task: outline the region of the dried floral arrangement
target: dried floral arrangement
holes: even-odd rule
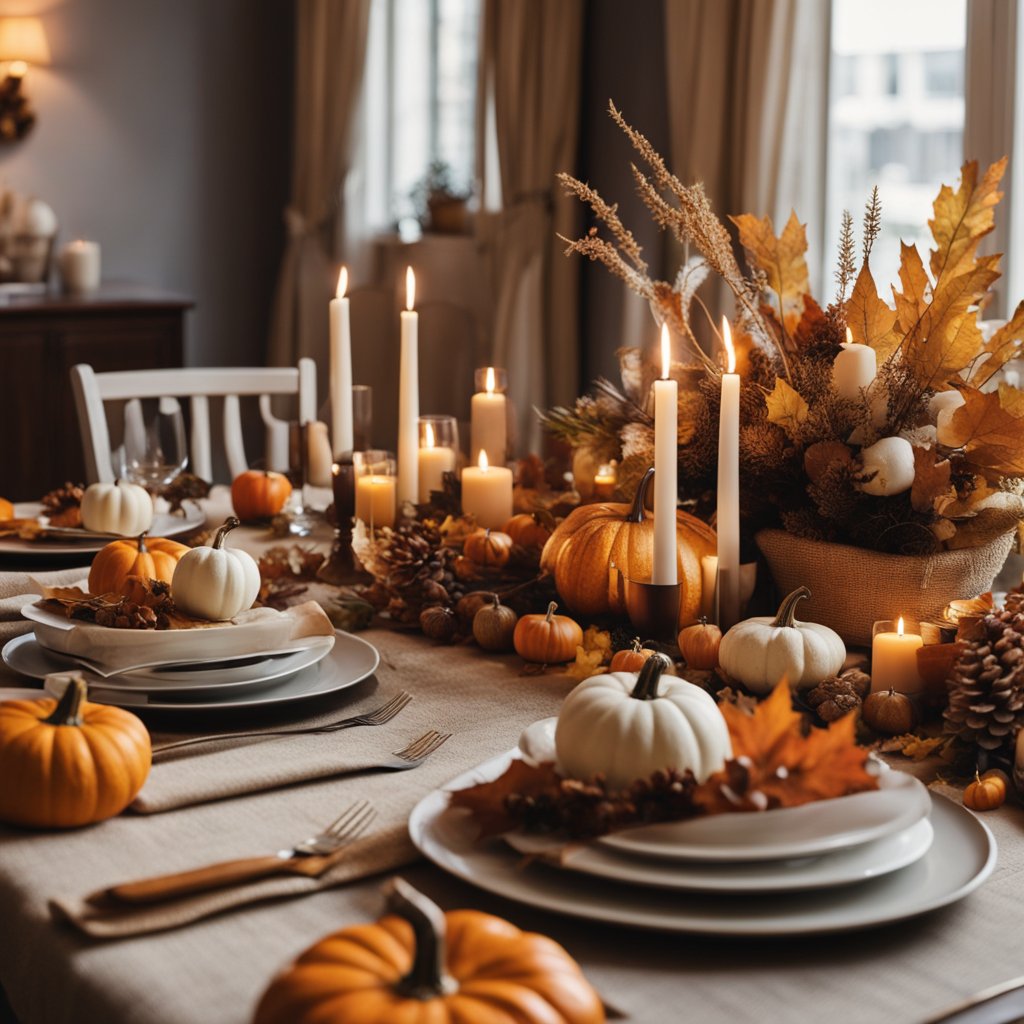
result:
[[[1024,302],[1009,321],[986,340],[978,318],[999,275],[1000,255],[978,255],[979,243],[993,228],[1005,158],[980,174],[976,162],[965,163],[958,188],[941,187],[929,223],[934,243],[926,261],[913,245],[901,244],[900,281],[891,306],[879,296],[869,260],[882,218],[877,188],[867,205],[858,260],[852,216],[844,214],[835,300],[823,307],[809,292],[806,231],[793,213],[778,237],[770,219],[747,214],[731,217],[748,269],[741,269],[729,230],[712,209],[701,184],[687,185],[671,173],[659,153],[610,105],[610,112],[642,160],[632,168],[639,193],[657,224],[693,251],[672,282],[653,279],[638,242],[611,205],[586,183],[562,174],[563,187],[589,205],[608,238],[595,226],[565,250],[600,262],[650,303],[655,320],[667,322],[685,356],[671,371],[680,384],[678,444],[681,491],[692,500],[710,494],[716,474],[720,368],[698,342],[695,324],[702,317],[718,333],[698,290],[713,272],[735,297],[735,329],[742,377],[740,455],[743,519],[747,530],[778,524],[797,535],[908,555],[982,544],[1011,529],[1024,513],[1024,392],[998,381],[1002,366],[1019,355],[1024,337]],[[604,380],[571,408],[556,408],[545,415],[547,429],[602,461],[620,459],[620,480],[627,489],[653,460],[653,430],[649,408],[650,384],[659,372],[636,348],[621,353],[622,388]],[[874,350],[878,372],[872,385],[844,398],[834,388],[833,364],[848,339]]]

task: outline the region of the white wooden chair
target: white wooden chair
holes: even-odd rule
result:
[[[81,434],[88,482],[108,482],[114,480],[109,434],[103,403],[141,398],[181,397],[190,399],[191,425],[189,470],[205,480],[213,479],[209,401],[210,397],[223,397],[223,430],[226,459],[232,478],[249,468],[244,447],[239,397],[258,396],[261,416],[267,430],[267,468],[288,470],[288,423],[271,414],[271,395],[297,395],[299,422],[316,420],[316,365],[312,359],[302,358],[297,367],[275,368],[199,368],[123,371],[96,373],[89,364],[78,364],[71,368],[71,379]]]

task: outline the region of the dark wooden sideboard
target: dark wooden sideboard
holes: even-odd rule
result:
[[[82,447],[68,371],[77,363],[86,362],[99,372],[182,366],[185,312],[193,306],[193,301],[139,286],[110,284],[87,296],[53,294],[13,297],[4,305],[0,299],[0,420],[4,427],[0,448],[0,496],[15,500],[33,500],[67,480],[84,480]]]

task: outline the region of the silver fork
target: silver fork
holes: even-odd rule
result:
[[[304,726],[274,730],[234,732],[194,737],[157,745],[151,750],[154,757],[170,751],[196,745],[224,742],[241,739],[327,733],[358,726],[379,726],[391,721],[411,702],[412,696],[406,691],[402,691],[384,705],[363,714],[352,716],[319,726]]]
[[[419,766],[451,737],[451,734],[431,730],[409,744],[400,751],[394,752],[388,758],[374,766],[381,769],[400,770],[408,770]]]
[[[107,905],[111,902],[134,904],[150,904],[252,881],[277,874],[297,874],[316,878],[341,859],[347,846],[362,834],[375,818],[376,812],[368,801],[362,800],[346,809],[339,817],[321,832],[275,854],[222,862],[197,869],[121,884],[102,890],[87,897],[87,902],[96,905]]]

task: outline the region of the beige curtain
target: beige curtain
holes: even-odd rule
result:
[[[518,415],[521,449],[540,450],[540,429],[532,408],[570,401],[578,391],[577,266],[562,256],[556,231],[572,237],[579,206],[563,197],[555,179],[557,171],[574,169],[578,135],[583,17],[583,0],[487,0],[484,17],[481,80],[484,85],[481,124],[485,125],[487,100],[492,99],[498,168],[482,163],[483,194],[494,188],[488,177],[500,172],[501,206],[497,213],[480,216],[481,237],[494,267],[496,300],[493,329],[494,362],[509,369],[510,393]]]
[[[331,244],[342,209],[342,189],[351,158],[354,122],[364,63],[370,0],[298,0],[296,7],[295,103],[291,201],[284,214],[288,236],[273,306],[268,360],[271,365],[293,365],[299,357],[309,356],[326,365],[328,297],[333,290]],[[327,384],[321,379],[321,392]]]
[[[747,212],[772,216],[778,231],[793,207],[808,226],[810,281],[819,293],[824,239],[825,165],[830,4],[821,0],[666,0],[666,39],[668,99],[672,169],[685,181],[702,180],[719,216]]]

